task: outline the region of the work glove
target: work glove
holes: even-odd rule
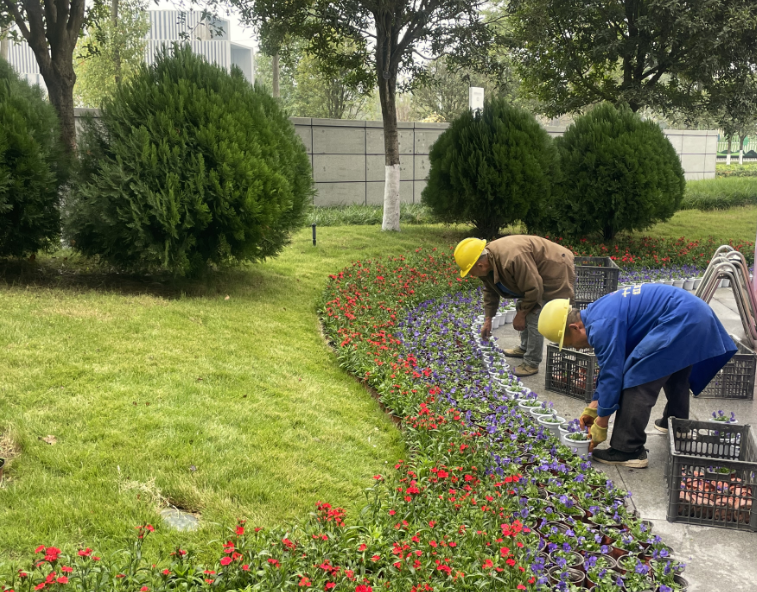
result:
[[[597,423],[593,423],[590,430],[590,434],[592,438],[592,440],[589,446],[589,451],[592,452],[595,447],[607,439],[607,428],[600,427]]]
[[[580,425],[582,430],[592,426],[597,416],[598,416],[596,408],[594,408],[587,406],[583,411],[579,419]]]

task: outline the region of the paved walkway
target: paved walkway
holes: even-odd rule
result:
[[[633,493],[632,502],[643,519],[653,522],[653,532],[660,535],[675,551],[675,557],[688,564],[684,576],[689,582],[689,592],[757,592],[757,533],[746,532],[666,522],[668,496],[664,474],[669,446],[668,435],[658,432],[650,422],[661,416],[664,405],[664,394],[659,399],[646,432],[648,436],[646,447],[649,451],[649,468],[640,470],[615,467],[595,463],[595,468],[605,472],[619,485]],[[751,424],[757,430],[757,402],[709,399],[692,399],[691,419],[705,419],[715,410],[734,411],[740,423]],[[544,390],[544,378],[547,345],[539,374],[526,378],[523,382],[542,397],[552,401],[561,416],[568,418],[578,417],[585,405],[582,401]],[[710,304],[729,332],[740,339],[744,334],[731,289],[720,289]],[[511,324],[493,331],[501,348],[513,347],[519,344],[519,339]]]

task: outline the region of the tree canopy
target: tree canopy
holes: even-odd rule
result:
[[[583,107],[603,101],[628,104],[634,112],[644,106],[663,111],[698,103],[707,84],[717,73],[729,67],[757,62],[757,4],[752,0],[731,0],[727,2],[696,0],[681,2],[674,0],[511,0],[507,8],[512,26],[509,44],[526,85],[543,103],[545,112],[554,115],[578,111]]]

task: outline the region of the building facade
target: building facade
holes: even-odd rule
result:
[[[165,45],[169,46],[173,43],[188,43],[196,54],[202,55],[210,63],[216,64],[228,71],[234,66],[239,67],[247,80],[253,84],[255,76],[255,64],[253,48],[230,42],[230,22],[225,19],[203,20],[201,13],[193,11],[185,13],[173,10],[154,10],[148,12],[151,26],[146,38],[145,63],[152,64],[158,51]],[[11,42],[8,49],[8,61],[20,76],[32,84],[37,84],[45,89],[45,84],[40,72],[34,53],[26,42],[18,44]]]

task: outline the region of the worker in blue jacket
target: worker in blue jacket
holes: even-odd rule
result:
[[[553,300],[545,305],[539,319],[539,332],[561,347],[593,348],[600,371],[593,399],[581,416],[581,425],[591,428],[593,459],[602,463],[644,468],[648,465],[645,430],[660,391],[664,390],[667,400],[663,416],[653,423],[658,430],[667,432],[668,417],[689,418],[689,389],[697,396],[738,349],[708,304],[685,290],[668,285],[642,284],[622,289],[598,299],[583,311],[571,308],[568,300]],[[617,413],[609,449],[593,450],[597,445],[606,440],[608,422],[612,413]]]

